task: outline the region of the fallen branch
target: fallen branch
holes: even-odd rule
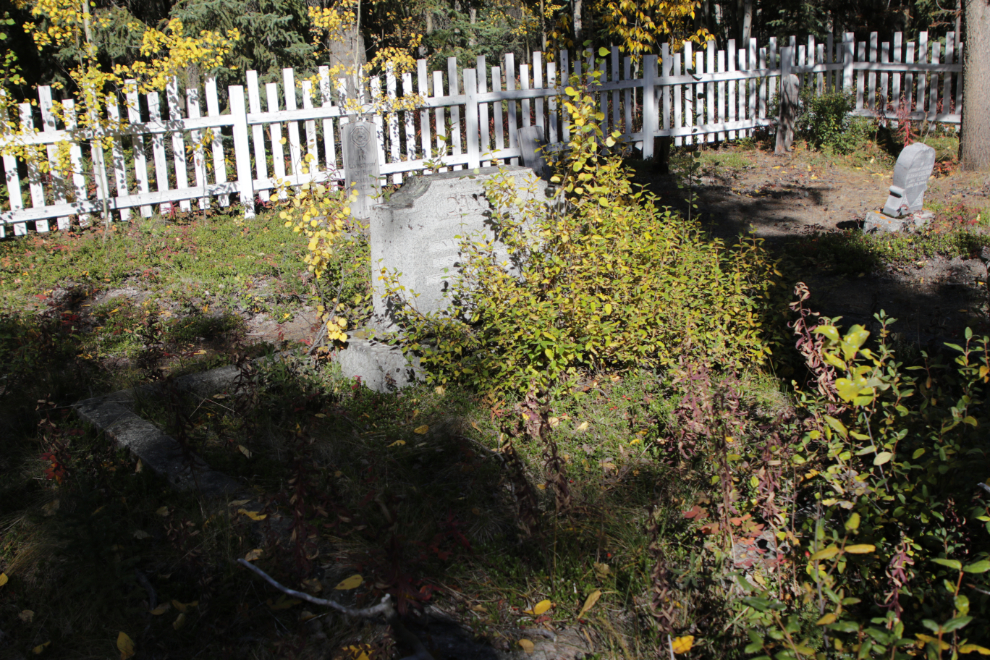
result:
[[[272,586],[288,595],[313,604],[328,607],[348,616],[359,618],[372,619],[381,616],[392,627],[401,641],[413,648],[415,654],[407,657],[402,660],[434,660],[420,640],[403,625],[395,609],[392,605],[391,595],[385,595],[377,606],[360,609],[351,608],[330,600],[316,597],[309,594],[286,587],[278,582],[261,569],[240,557],[237,562],[258,575]]]

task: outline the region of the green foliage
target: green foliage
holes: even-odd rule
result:
[[[857,657],[905,657],[915,645],[931,657],[979,652],[988,641],[986,624],[974,624],[970,613],[987,612],[987,534],[990,530],[990,512],[970,497],[986,474],[987,450],[983,426],[989,422],[982,401],[990,372],[990,338],[976,340],[967,329],[965,345],[947,345],[956,356],[949,363],[923,353],[921,364],[905,368],[886,345],[891,320],[879,314],[880,340],[874,351],[864,346],[871,333],[855,325],[843,336],[827,319],[812,330],[802,325],[797,328],[807,340],[805,354],[822,358],[813,371],[820,376],[816,388],[802,393],[802,405],[812,416],[789,462],[805,475],[795,497],[814,503],[816,516],[789,520],[787,539],[807,552],[797,579],[803,598],[785,602],[767,590],[745,601],[743,613],[752,622],[772,627],[771,638],[746,650],[762,655],[783,648],[802,655],[801,647],[827,645],[857,653]],[[797,615],[807,607],[821,617],[811,625]]]
[[[181,19],[191,34],[197,34],[202,30],[216,30],[227,31],[236,27],[243,37],[233,48],[227,58],[228,68],[213,72],[223,84],[241,84],[244,79],[244,72],[250,69],[257,70],[263,81],[280,80],[282,68],[292,67],[297,69],[296,76],[301,78],[307,68],[313,66],[312,55],[315,49],[308,41],[309,19],[306,12],[306,3],[295,0],[184,0],[174,4],[169,17]]]
[[[529,191],[517,191],[505,172],[487,182],[486,193],[493,206],[492,221],[514,267],[507,269],[494,243],[472,239],[465,241],[466,266],[447,311],[424,318],[407,303],[403,317],[408,346],[420,354],[422,362],[437,383],[458,382],[483,390],[524,390],[534,384],[541,389],[559,378],[572,378],[584,372],[666,367],[685,358],[739,369],[762,362],[765,356],[761,303],[772,285],[773,269],[758,242],[744,238],[731,247],[705,236],[696,222],[687,221],[668,209],[658,210],[654,196],[632,188],[629,172],[617,157],[599,158],[600,117],[591,95],[572,86],[567,89],[572,139],[561,176],[567,204],[562,212],[537,199],[534,181]]]
[[[872,121],[868,118],[854,117],[849,114],[855,107],[855,95],[841,91],[830,91],[821,95],[815,95],[812,88],[806,87],[802,94],[803,111],[797,120],[797,131],[799,136],[807,140],[813,147],[840,154],[849,154],[861,148],[865,142],[869,141],[874,130]]]

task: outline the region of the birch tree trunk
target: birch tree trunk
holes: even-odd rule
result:
[[[962,129],[960,143],[960,159],[963,170],[990,170],[990,0],[964,0],[965,37],[964,44]]]

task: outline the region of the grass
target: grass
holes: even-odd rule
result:
[[[375,393],[343,377],[330,362],[292,351],[250,367],[249,386],[199,399],[175,390],[169,377],[234,362],[248,375],[243,357],[292,347],[275,340],[246,348],[246,319],[262,311],[277,320],[300,314],[317,290],[306,276],[298,239],[271,214],[246,225],[228,217],[138,220],[126,226],[0,242],[0,569],[10,580],[0,587],[0,641],[19,654],[74,658],[116,657],[120,631],[134,639],[140,657],[353,658],[400,658],[408,652],[388,628],[324,615],[315,608],[283,597],[236,566],[235,559],[260,550],[256,564],[286,584],[368,606],[388,593],[411,612],[433,603],[487,644],[507,650],[545,625],[590,639],[601,658],[653,658],[666,651],[664,625],[677,634],[698,634],[699,657],[742,657],[732,595],[733,567],[705,526],[685,515],[696,506],[712,508],[714,468],[690,444],[691,413],[705,402],[685,398],[685,371],[591,374],[532,398],[500,399],[424,384],[392,393]],[[210,501],[178,492],[76,417],[68,407],[77,400],[152,380],[163,383],[159,394],[139,398],[135,409],[216,468],[241,480],[272,515],[277,511],[290,522],[284,531],[241,515],[238,503]],[[877,238],[857,232],[819,234],[796,244],[795,258],[847,273],[937,254],[968,254],[987,242],[973,208],[943,207],[929,233]],[[712,375],[709,392],[716,398],[730,385],[743,394],[731,404],[732,432],[711,433],[711,443],[798,437],[790,391],[769,373],[751,372],[734,384]],[[340,251],[345,300],[366,295],[367,243],[357,239]],[[700,167],[727,173],[746,166],[744,155],[720,151],[698,155]],[[742,506],[760,496],[749,474],[728,488]],[[356,572],[364,581],[355,589],[337,593],[333,586]],[[147,583],[169,610],[153,610]],[[539,616],[532,608],[545,599],[554,606]],[[578,615],[596,592],[601,600]]]
[[[541,444],[525,438],[511,401],[480,400],[467,393],[422,386],[390,394],[377,394],[342,378],[329,364],[294,357],[258,368],[250,391],[198,400],[174,393],[139,399],[136,410],[204,456],[212,466],[240,479],[307,533],[293,544],[256,528],[234,508],[175,491],[74,416],[68,405],[85,397],[237,360],[247,314],[297,312],[308,298],[294,236],[269,216],[248,227],[215,217],[169,222],[158,218],[102,229],[38,236],[0,244],[0,369],[0,433],[5,438],[0,464],[0,570],[10,578],[0,589],[0,626],[10,647],[29,654],[35,647],[68,659],[114,655],[118,632],[129,634],[141,652],[179,656],[281,657],[305,649],[339,655],[346,646],[368,647],[374,657],[388,657],[396,643],[385,630],[328,621],[317,624],[236,568],[233,560],[259,547],[264,568],[291,585],[320,575],[327,590],[348,573],[360,572],[367,584],[352,595],[362,604],[391,592],[405,608],[440,601],[491,643],[514,645],[519,628],[535,625],[527,610],[545,597],[553,601],[552,621],[571,624],[588,594],[601,589],[609,606],[632,610],[649,583],[648,515],[660,469],[647,452],[668,405],[658,380],[649,374],[587,382],[581,391],[560,390],[546,404],[554,411],[553,434],[573,484],[574,504],[566,519],[557,522]],[[589,634],[602,645],[648,657],[650,645],[636,619],[619,623],[603,607],[584,616]],[[513,487],[532,482],[535,527],[523,529]],[[144,576],[171,611],[150,615],[149,595],[136,576]],[[341,252],[358,265],[367,248],[359,241]],[[509,443],[519,451],[518,471],[507,470],[504,457]],[[190,605],[181,624],[173,601]],[[327,641],[312,640],[315,624]],[[351,282],[344,297],[362,288]]]

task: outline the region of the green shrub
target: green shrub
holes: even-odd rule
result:
[[[448,310],[423,318],[406,305],[403,322],[408,342],[437,383],[461,382],[482,390],[525,390],[532,384],[542,388],[560,377],[574,377],[583,372],[668,366],[683,358],[738,368],[761,362],[768,351],[762,332],[762,302],[772,282],[773,268],[757,240],[743,239],[731,246],[705,236],[697,223],[685,220],[669,209],[658,209],[653,195],[633,189],[630,173],[617,157],[599,158],[600,116],[590,95],[569,86],[565,106],[573,121],[569,156],[559,181],[568,197],[565,211],[555,211],[535,199],[526,203],[508,175],[494,177],[485,187],[493,209],[493,222],[513,261],[522,264],[516,273],[505,270],[490,243],[465,241],[466,264]]]
[[[849,114],[855,109],[855,97],[850,93],[835,91],[816,96],[810,87],[802,94],[803,111],[797,120],[797,134],[816,148],[841,154],[853,153],[871,140],[874,129],[872,120],[865,117],[855,117]]]

